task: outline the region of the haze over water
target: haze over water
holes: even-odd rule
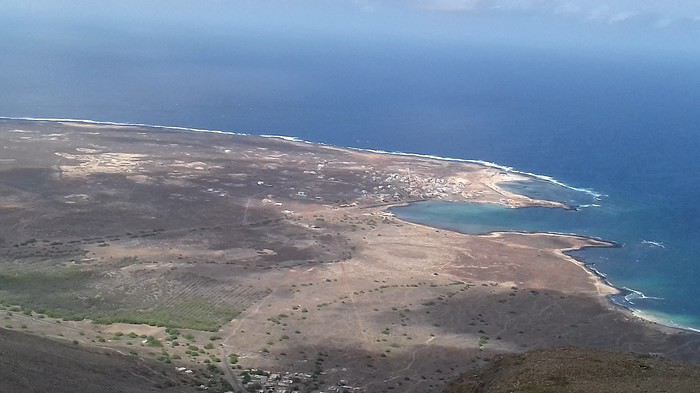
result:
[[[307,140],[358,147],[492,161],[524,171],[547,175],[577,187],[589,188],[607,196],[585,204],[601,204],[572,212],[537,209],[515,212],[440,204],[416,206],[414,219],[463,230],[468,223],[489,230],[508,223],[503,229],[574,232],[621,242],[622,249],[585,251],[581,256],[597,265],[615,285],[630,287],[662,300],[634,300],[634,306],[682,325],[700,328],[699,278],[700,210],[698,206],[700,170],[700,52],[695,45],[700,35],[691,2],[680,2],[663,10],[635,9],[633,15],[609,6],[607,14],[559,13],[544,9],[499,10],[427,6],[468,2],[409,2],[410,6],[384,1],[330,5],[323,2],[212,2],[205,6],[198,2],[106,2],[98,8],[87,2],[8,2],[0,14],[0,116],[74,118],[167,125],[296,136]],[[566,193],[544,187],[524,189],[524,193],[543,192],[565,199],[587,198],[586,194]]]

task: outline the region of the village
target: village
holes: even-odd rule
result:
[[[295,372],[273,372],[257,369],[251,369],[245,371],[240,374],[240,379],[247,391],[253,393],[346,393],[359,392],[363,391],[362,388],[350,386],[347,381],[341,380],[336,384],[332,385],[322,386],[318,381],[318,375],[314,374]]]

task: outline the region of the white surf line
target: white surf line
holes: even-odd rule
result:
[[[251,136],[254,134],[240,133],[240,132],[216,130],[194,128],[175,126],[157,125],[141,123],[131,123],[119,122],[101,121],[85,119],[59,118],[44,118],[22,117],[10,117],[0,116],[1,120],[39,121],[48,122],[66,122],[87,124],[100,125],[108,125],[128,127],[140,127],[162,129],[169,129],[182,131],[201,132],[221,134],[247,136]]]
[[[660,297],[648,296],[646,295],[641,291],[629,288],[630,287],[623,287],[621,288],[630,292],[630,293],[624,296],[625,300],[632,304],[635,304],[630,300],[635,299],[644,299],[659,300],[663,300],[665,299]]]
[[[276,135],[266,134],[262,134],[258,136],[265,138],[269,138],[280,139],[293,142],[312,143],[314,142],[310,142],[306,141],[293,136]]]
[[[643,244],[652,246],[660,248],[666,248],[666,247],[663,242],[658,241],[642,240],[641,243]]]
[[[143,123],[133,123],[101,121],[86,119],[56,118],[12,117],[0,116],[0,119],[7,120],[41,121],[50,122],[69,122],[99,125],[108,125],[132,127],[141,127],[161,129],[168,129],[184,131],[199,132],[245,136],[256,136],[267,138],[279,139],[298,143],[302,143],[339,148],[336,146],[321,142],[312,142],[291,136],[268,134],[259,135],[232,131],[215,130],[185,127],[147,124]],[[588,194],[597,200],[606,196],[590,189],[571,186],[550,176],[537,174],[518,170],[512,167],[482,160],[453,158],[427,154],[413,153],[397,151],[388,151],[376,149],[349,147],[341,147],[346,149],[365,152],[431,159],[443,161],[469,163],[476,164],[512,173],[545,181],[567,189]]]
[[[697,333],[700,333],[700,329],[687,326],[678,323],[673,320],[671,316],[660,315],[650,312],[638,309],[630,308],[630,311],[636,316],[642,319],[656,323],[673,328],[689,331]]]
[[[399,152],[401,151],[388,151],[373,149],[366,149],[349,147],[349,149],[376,153],[381,154],[386,154],[431,159],[444,161],[470,163],[501,170],[505,172],[512,173],[548,182],[567,189],[588,194],[598,201],[607,195],[585,188],[581,188],[572,186],[558,180],[550,176],[537,174],[529,172],[517,170],[512,167],[506,166],[491,162],[482,160],[452,158],[426,154]],[[586,207],[600,206],[599,205],[591,204]]]

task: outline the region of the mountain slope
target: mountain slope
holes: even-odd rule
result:
[[[662,359],[641,355],[604,352],[580,349],[566,348],[566,349],[535,351],[517,355],[507,355],[498,359],[490,366],[475,373],[466,375],[447,390],[448,393],[505,393],[520,392],[535,393],[614,392],[697,392],[700,385],[700,367],[675,363]]]

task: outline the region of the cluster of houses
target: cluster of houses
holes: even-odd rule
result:
[[[461,182],[451,182],[447,179],[441,178],[424,178],[415,174],[393,173],[381,181],[388,184],[375,187],[373,191],[378,198],[384,202],[402,200],[402,193],[408,193],[408,198],[447,198],[453,194],[462,194],[465,190],[468,184]],[[391,183],[401,185],[392,187]],[[368,193],[364,191],[365,196]]]
[[[248,392],[263,393],[302,393],[306,392],[321,393],[353,393],[362,391],[360,388],[351,386],[343,379],[336,384],[322,387],[316,385],[312,374],[296,372],[287,372],[275,373],[257,369],[250,369],[241,374],[241,379],[245,388]]]

